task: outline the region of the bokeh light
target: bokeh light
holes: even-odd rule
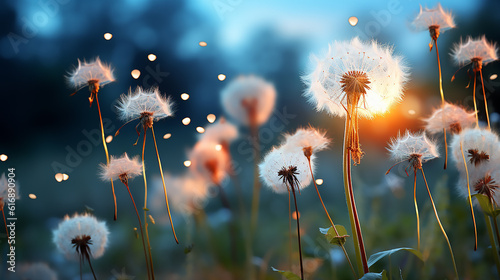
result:
[[[138,79],[140,77],[141,73],[138,69],[135,69],[131,71],[131,74],[134,79]]]
[[[104,39],[107,40],[111,40],[113,36],[111,33],[105,33],[104,35]]]
[[[185,117],[182,121],[183,124],[185,125],[189,125],[191,121],[192,120],[188,117]]]
[[[209,123],[214,123],[216,119],[216,116],[213,114],[209,114],[208,116],[207,114],[207,119]]]

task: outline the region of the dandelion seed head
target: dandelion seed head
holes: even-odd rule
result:
[[[457,168],[461,173],[465,173],[465,169],[462,156],[462,151],[460,145],[461,142],[470,177],[476,174],[484,175],[489,170],[496,167],[497,169],[500,164],[500,143],[497,134],[487,129],[473,128],[463,130],[460,134],[455,135],[452,139],[450,146],[452,156]],[[488,160],[479,160],[479,162],[470,159],[474,156],[474,153],[477,153],[478,158],[482,153],[482,157],[488,156]]]
[[[16,274],[18,274],[20,278],[18,279],[29,280],[57,280],[58,278],[57,273],[53,270],[45,263],[37,262],[38,263],[24,264],[19,265],[18,269]]]
[[[227,175],[227,172],[229,164],[229,160],[228,156],[225,152],[216,150],[217,143],[207,140],[200,140],[195,145],[189,154],[189,158],[191,161],[191,169],[194,174],[204,179],[205,180],[213,183],[219,185]]]
[[[128,95],[122,94],[117,106],[119,118],[124,121],[129,121],[135,119],[140,118],[146,114],[149,114],[154,121],[156,121],[173,115],[173,108],[172,110],[173,102],[168,98],[162,96],[158,88],[154,87],[146,90],[138,86],[133,93],[130,89]]]
[[[319,56],[311,55],[314,68],[311,73],[301,78],[307,86],[304,95],[308,98],[309,102],[315,105],[318,111],[323,110],[335,116],[345,116],[348,102],[351,94],[347,94],[346,90],[356,90],[361,97],[353,105],[359,108],[358,112],[360,116],[368,118],[386,112],[392,104],[401,100],[405,83],[408,79],[409,72],[401,57],[393,55],[393,51],[391,47],[381,45],[374,41],[370,42],[362,42],[356,37],[350,41],[334,42],[330,45],[326,54]]]
[[[73,87],[78,90],[84,87],[89,85],[89,81],[96,81],[100,87],[112,82],[115,81],[111,67],[101,62],[101,61],[98,57],[93,61],[88,63],[78,60],[78,66],[74,71],[70,72],[67,78],[68,83]]]
[[[259,173],[263,182],[276,193],[288,193],[288,188],[279,174],[279,173],[283,168],[296,167],[296,176],[299,186],[294,186],[301,190],[306,187],[311,183],[312,179],[308,161],[301,150],[295,151],[286,148],[283,146],[278,148],[274,147],[264,158],[263,162],[259,164]],[[314,153],[311,157],[311,165],[313,171],[314,169]]]
[[[59,251],[66,256],[66,258],[73,260],[79,260],[79,256],[72,243],[73,239],[84,236],[90,236],[91,243],[88,244],[91,254],[94,258],[98,258],[102,256],[108,243],[108,238],[109,232],[105,222],[100,222],[93,216],[89,214],[75,214],[73,217],[65,216],[64,220],[58,225],[58,228],[53,231],[53,241],[56,245]]]
[[[433,134],[441,133],[445,129],[450,130],[453,134],[460,133],[462,129],[473,127],[475,124],[475,113],[467,111],[463,108],[459,106],[451,104],[446,102],[443,106],[439,108],[434,110],[432,116],[424,120],[427,124],[426,123],[425,129],[428,133]]]
[[[111,156],[110,161],[108,165],[104,164],[99,165],[101,169],[100,176],[103,181],[115,180],[119,179],[122,180],[126,179],[127,180],[131,179],[142,174],[142,163],[140,163],[138,156],[134,157],[131,160],[125,152],[121,157],[117,157]]]
[[[417,133],[413,133],[406,131],[404,136],[398,135],[398,138],[392,139],[389,145],[388,150],[391,156],[391,160],[398,161],[416,159],[417,156],[422,163],[433,159],[439,157],[438,149],[436,143],[432,140],[427,137],[424,132]]]
[[[274,108],[276,97],[276,91],[273,85],[269,83],[262,78],[250,75],[251,76],[241,76],[233,80],[225,87],[221,93],[221,102],[227,114],[243,125],[251,125],[252,120],[258,126],[266,122],[269,118]]]
[[[223,118],[221,118],[216,122],[206,126],[204,134],[199,135],[199,140],[210,141],[217,143],[230,143],[238,138],[238,128],[234,125],[230,123]]]
[[[312,127],[306,128],[300,128],[293,134],[285,134],[285,146],[301,150],[308,147],[311,147],[313,153],[326,149],[331,141],[326,136],[326,131],[323,132]]]
[[[476,61],[481,62],[485,65],[490,62],[494,61],[498,59],[497,53],[498,49],[495,43],[488,42],[484,34],[482,37],[475,39],[469,36],[465,42],[461,39],[459,43],[454,45],[453,49],[451,54],[456,64],[462,66],[470,63]]]
[[[420,5],[420,12],[413,21],[412,25],[416,31],[421,31],[428,30],[432,27],[437,27],[440,33],[444,32],[455,27],[453,16],[451,12],[445,11],[439,2],[436,7],[431,9],[427,8],[428,7],[423,8]]]
[[[497,170],[488,170],[483,173],[475,172],[471,173],[469,177],[469,184],[471,195],[479,193],[487,196],[494,205],[500,203],[500,170],[496,169]],[[468,200],[469,189],[468,191],[466,177],[464,173],[461,173],[457,182],[456,189],[459,195],[464,198]],[[480,207],[477,200],[473,200],[476,207]]]

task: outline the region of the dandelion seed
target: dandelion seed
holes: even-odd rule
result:
[[[93,216],[89,214],[82,214],[84,215],[75,214],[73,217],[65,216],[64,220],[59,225],[57,229],[53,231],[53,241],[56,245],[59,251],[66,256],[66,258],[73,260],[80,260],[82,265],[86,259],[96,280],[96,277],[91,264],[90,257],[97,258],[101,257],[103,255],[107,245],[109,232],[105,222],[100,222]]]
[[[441,108],[435,109],[431,117],[430,118],[423,120],[427,123],[425,129],[428,133],[434,134],[441,133],[445,129],[449,130],[453,134],[458,134],[464,129],[473,127],[475,123],[475,113],[466,111],[465,109],[455,105],[446,102]]]

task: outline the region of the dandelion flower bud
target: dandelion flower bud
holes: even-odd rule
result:
[[[192,150],[189,154],[189,157],[192,163],[190,168],[195,175],[199,176],[204,179],[217,185],[219,185],[222,181],[227,175],[227,167],[229,163],[228,155],[224,152],[216,149],[217,143],[211,141],[199,140],[195,145]]]
[[[451,151],[458,170],[465,173],[465,170],[460,143],[462,143],[463,152],[467,162],[467,168],[471,177],[476,175],[476,172],[480,176],[484,174],[492,168],[498,168],[500,161],[500,144],[498,136],[493,132],[486,129],[475,128],[473,129],[468,129],[464,130],[459,134],[454,136],[451,143]]]
[[[443,132],[443,129],[450,130],[454,134],[458,134],[464,129],[473,127],[475,123],[475,113],[466,111],[465,109],[455,105],[445,102],[443,106],[435,110],[430,118],[423,120],[427,123],[424,129],[431,134],[435,134]]]
[[[172,105],[173,104],[170,98],[166,98],[161,95],[159,89],[154,87],[146,90],[138,86],[133,93],[130,89],[128,95],[122,94],[118,103],[117,107],[119,118],[123,121],[129,121],[135,119],[140,119],[144,120],[145,117],[151,121],[156,121],[173,115]]]
[[[128,156],[126,152],[120,157],[116,157],[112,156],[108,165],[102,164],[100,165],[101,169],[100,176],[103,181],[107,181],[111,180],[113,181],[118,179],[123,180],[128,180],[133,178],[142,174],[142,165],[139,161],[139,159],[137,156],[131,159]]]
[[[278,148],[273,148],[264,158],[263,162],[259,164],[259,171],[262,181],[270,188],[277,193],[284,193],[288,192],[288,188],[287,184],[279,174],[284,168],[287,169],[291,167],[295,168],[294,176],[299,184],[294,187],[301,190],[306,187],[311,183],[312,179],[308,161],[301,150],[295,151],[282,146]],[[311,162],[312,168],[314,171],[314,155],[312,155]]]
[[[116,80],[109,65],[103,64],[98,57],[93,61],[88,63],[84,61],[83,63],[78,59],[78,67],[72,72],[71,72],[67,78],[69,84],[77,90],[89,85],[91,86],[95,84],[101,87]]]
[[[254,76],[240,76],[228,84],[221,93],[221,102],[227,114],[242,124],[249,126],[260,126],[268,120],[274,108],[276,97],[276,91],[273,85],[267,82],[262,78]]]
[[[93,216],[89,214],[82,214],[84,215],[75,214],[73,217],[65,216],[64,220],[59,225],[57,229],[53,231],[53,241],[56,245],[59,251],[65,255],[67,259],[75,260],[79,260],[80,257],[75,249],[75,241],[87,237],[91,238],[84,244],[88,247],[91,254],[94,258],[98,258],[102,256],[107,246],[109,232],[105,222],[100,222]]]
[[[330,45],[326,54],[319,56],[311,55],[314,66],[314,70],[308,75],[304,76],[302,80],[306,83],[307,88],[304,94],[311,103],[315,104],[318,111],[324,110],[333,115],[344,117],[349,105],[360,109],[358,115],[368,117],[386,112],[393,103],[401,100],[405,83],[409,74],[407,67],[403,66],[402,58],[394,55],[391,47],[381,45],[374,41],[370,42],[362,42],[356,37],[350,41],[334,42]]]

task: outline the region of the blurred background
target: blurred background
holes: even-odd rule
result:
[[[421,130],[423,122],[440,103],[435,51],[429,52],[429,32],[413,32],[409,23],[419,13],[419,4],[432,8],[438,2],[402,0],[378,1],[317,1],[203,0],[169,1],[140,0],[106,1],[47,0],[43,1],[9,0],[0,2],[0,52],[2,96],[0,153],[9,157],[0,163],[0,174],[13,166],[20,189],[20,199],[17,203],[17,259],[19,263],[45,262],[59,273],[59,279],[78,279],[78,264],[67,261],[56,251],[51,232],[65,215],[91,208],[98,218],[107,221],[111,233],[108,251],[93,264],[101,279],[117,279],[122,272],[142,280],[144,271],[141,247],[132,230],[137,221],[125,189],[116,183],[119,219],[114,223],[112,198],[109,184],[98,179],[98,166],[105,158],[99,134],[99,122],[96,105],[89,108],[86,88],[71,96],[74,91],[64,77],[78,65],[78,59],[89,61],[97,57],[112,66],[117,81],[101,88],[99,96],[103,117],[109,125],[108,135],[112,135],[123,123],[116,118],[116,99],[131,88],[156,86],[175,101],[175,116],[154,124],[165,173],[180,174],[186,170],[187,153],[197,141],[197,127],[207,126],[207,115],[224,116],[219,95],[226,84],[241,74],[259,75],[274,84],[278,94],[274,117],[279,126],[262,125],[261,132],[263,154],[282,140],[282,134],[309,125],[326,130],[333,143],[328,151],[319,155],[315,177],[323,180],[320,190],[335,222],[350,228],[342,185],[342,138],[344,121],[316,111],[302,95],[305,88],[300,77],[307,73],[310,53],[319,53],[335,40],[348,40],[356,36],[391,45],[412,70],[403,101],[385,115],[360,122],[361,144],[366,154],[361,164],[353,169],[353,178],[368,254],[401,246],[416,247],[415,221],[411,192],[413,183],[401,167],[389,178],[383,174],[391,165],[386,150],[387,142],[405,129]],[[192,218],[173,212],[174,219],[182,244],[176,246],[165,218],[158,214],[156,224],[150,227],[158,279],[231,279],[241,260],[231,259],[225,248],[225,217],[218,199],[212,198],[205,207],[211,238],[195,228]],[[448,231],[462,275],[475,279],[489,279],[496,273],[485,252],[489,246],[483,220],[478,219],[479,251],[473,252],[473,229],[466,202],[455,191],[457,172],[454,168],[442,171],[443,159],[425,165],[443,222]],[[472,108],[472,88],[465,88],[470,80],[466,68],[459,70],[453,83],[450,78],[459,68],[449,54],[453,45],[469,35],[475,37],[485,34],[488,41],[499,42],[499,1],[440,1],[444,9],[452,11],[457,27],[439,36],[445,98],[451,102]],[[263,279],[280,279],[279,274],[271,272],[270,266],[288,268],[288,198],[262,189],[259,228],[254,244],[254,264],[261,267]],[[328,222],[311,187],[299,197],[305,249],[313,279],[350,278],[349,270],[340,250],[325,245],[317,228],[328,227]],[[443,278],[453,273],[444,242],[435,223],[425,191],[420,188],[423,228],[425,248],[433,248],[426,267],[403,253],[391,265],[403,267],[404,279],[417,279],[418,275],[409,274],[412,270]],[[241,127],[239,139],[231,146],[232,156],[242,170],[239,174],[247,209],[251,201],[253,162],[248,129]],[[494,129],[498,128],[500,99],[497,61],[482,68]],[[132,125],[127,125],[108,145],[111,155],[140,155],[141,147],[132,145],[138,137]],[[150,145],[145,151],[151,180],[159,179],[154,150]],[[142,181],[138,179],[130,184],[139,202],[143,195]],[[0,261],[7,252],[5,235],[0,235]],[[231,183],[228,179],[224,184],[229,197],[236,202]],[[65,173],[69,178],[60,182],[55,179],[55,173]],[[1,275],[5,275],[5,261],[1,261]],[[348,20],[354,16],[359,20],[354,26]],[[181,122],[187,116],[191,121],[187,126]],[[382,261],[375,269],[387,268]],[[186,101],[181,96],[184,92],[190,96]],[[194,243],[191,253],[184,250]],[[352,241],[346,247],[352,252]]]

